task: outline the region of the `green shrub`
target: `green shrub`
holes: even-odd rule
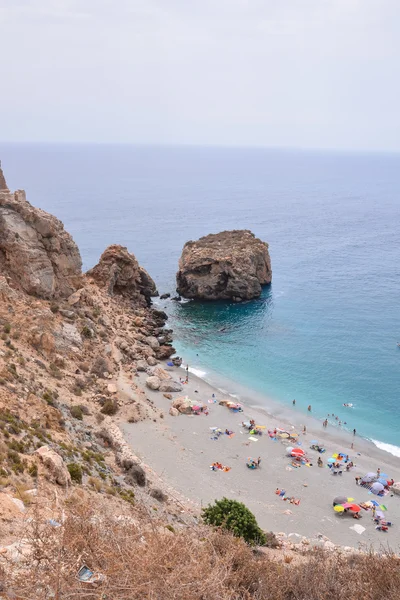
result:
[[[38,468],[36,464],[31,464],[28,468],[28,473],[33,477],[37,477],[38,473]]]
[[[92,338],[93,334],[91,329],[85,325],[82,329],[81,332],[82,336],[89,339]]]
[[[108,415],[114,415],[117,413],[118,409],[118,404],[116,400],[114,399],[108,398],[105,402],[101,410],[101,413]]]
[[[6,323],[3,328],[3,332],[6,334],[9,334],[11,330],[11,325],[8,323]]]
[[[56,364],[52,362],[49,366],[50,372],[53,377],[60,380],[63,376],[62,372]]]
[[[80,484],[82,483],[82,470],[81,466],[77,463],[70,463],[66,466],[70,474],[72,481],[74,481]]]
[[[224,497],[223,500],[215,501],[214,505],[210,505],[202,510],[202,517],[206,524],[224,528],[230,531],[234,536],[243,538],[247,543],[251,544],[264,545],[266,541],[265,535],[258,525],[255,517],[251,511],[242,503],[235,500],[231,500]]]
[[[79,420],[83,420],[83,413],[81,407],[77,405],[70,407],[70,413],[72,417],[77,419]]]

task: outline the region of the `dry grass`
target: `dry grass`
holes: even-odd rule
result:
[[[62,527],[55,528],[33,517],[26,535],[32,551],[30,557],[17,565],[6,564],[4,573],[0,573],[0,582],[8,597],[18,600],[46,600],[51,597],[57,600],[97,600],[101,598],[111,600],[255,600],[274,598],[272,600],[353,600],[398,599],[400,592],[400,560],[391,554],[381,558],[373,555],[347,557],[315,552],[302,564],[277,561],[251,549],[242,541],[227,534],[200,527],[173,533],[169,528],[149,519],[142,518],[139,526],[126,522],[119,522],[108,516],[95,514],[88,505],[76,504]],[[95,586],[79,582],[75,575],[82,564],[106,576],[105,582]]]

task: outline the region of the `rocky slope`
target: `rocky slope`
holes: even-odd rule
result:
[[[233,230],[205,236],[196,241],[190,241],[185,244],[179,263],[179,270],[177,274],[177,292],[187,298],[205,300],[232,299],[236,301],[251,299],[260,296],[262,286],[270,283],[272,276],[271,263],[268,248],[268,244],[255,237],[253,233],[248,230]]]
[[[169,490],[159,491],[162,483],[132,452],[123,439],[117,425],[119,420],[135,422],[146,418],[161,419],[163,415],[147,398],[137,379],[138,371],[147,371],[149,376],[161,373],[159,361],[173,354],[171,330],[165,328],[166,314],[149,307],[150,297],[157,293],[155,284],[133,255],[121,246],[112,246],[103,253],[98,265],[87,274],[82,274],[79,251],[71,237],[56,218],[30,205],[23,192],[9,193],[0,171],[0,304],[0,533],[1,539],[0,555],[9,553],[16,538],[21,536],[29,506],[44,507],[43,518],[59,518],[68,505],[72,488],[78,487],[85,502],[96,503],[116,515],[125,515],[134,510],[135,498],[144,506],[158,505],[158,514],[167,525],[183,509]]]

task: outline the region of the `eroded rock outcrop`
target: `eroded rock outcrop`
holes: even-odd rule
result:
[[[155,283],[145,269],[141,268],[134,255],[128,252],[127,248],[119,245],[111,245],[103,252],[97,265],[87,272],[87,276],[92,278],[96,283],[102,287],[106,288],[110,295],[121,295],[143,304],[150,305],[150,298],[158,295]]]
[[[179,263],[179,270],[177,274],[177,292],[187,298],[206,300],[231,299],[238,301],[260,297],[262,286],[270,283],[272,276],[271,263],[268,248],[268,244],[255,237],[253,233],[248,230],[232,230],[206,236],[196,241],[190,241],[185,244]]]
[[[8,190],[3,174],[0,168],[0,271],[11,278],[15,286],[32,295],[47,299],[70,296],[81,284],[81,259],[79,251],[70,234],[65,231],[62,222],[55,217],[38,208],[33,207],[26,199],[24,191],[20,190],[13,193]]]
[[[61,486],[66,486],[71,484],[71,478],[68,470],[61,456],[51,448],[48,446],[43,446],[38,449],[35,452],[39,457],[41,461],[47,470],[47,478]]]

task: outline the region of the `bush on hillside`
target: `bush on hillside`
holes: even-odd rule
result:
[[[116,400],[114,399],[108,398],[105,402],[101,410],[101,413],[108,415],[114,415],[117,413],[118,409],[118,404]]]
[[[202,517],[206,524],[223,528],[229,530],[234,536],[243,538],[247,543],[251,544],[264,545],[266,541],[265,535],[258,525],[255,517],[251,511],[242,503],[235,500],[231,500],[223,497],[222,500],[215,501],[215,503],[202,510]]]
[[[72,481],[74,481],[80,484],[82,483],[82,475],[83,475],[81,466],[77,463],[70,463],[66,466],[70,474]]]
[[[140,487],[145,487],[146,483],[146,476],[145,472],[142,467],[137,464],[133,464],[129,470],[127,475],[124,480],[130,485],[136,484]]]
[[[70,407],[70,413],[72,417],[79,420],[83,420],[83,412],[80,406],[79,405],[75,405]]]

